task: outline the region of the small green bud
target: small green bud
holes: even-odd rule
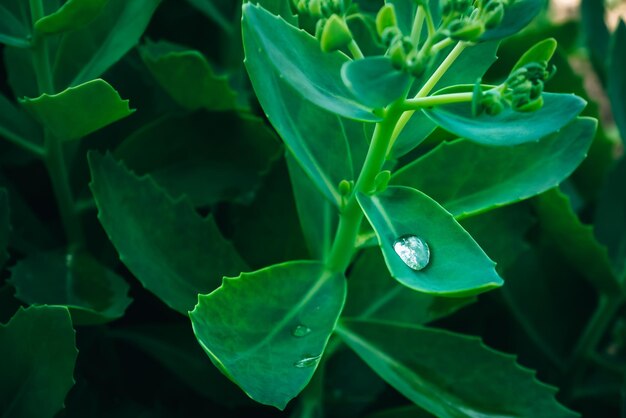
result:
[[[422,76],[426,69],[426,60],[420,54],[413,50],[409,55],[406,61],[406,66],[409,72],[412,76],[417,78]]]
[[[320,19],[316,22],[315,33],[315,37],[319,40],[321,40],[323,31],[326,25],[327,21],[327,19],[324,18]]]
[[[390,27],[385,28],[381,35],[381,39],[383,44],[388,47],[392,45],[396,40],[397,39],[402,37],[402,34],[398,27],[394,26],[390,26]]]
[[[521,103],[516,106],[514,106],[514,109],[519,112],[526,112],[524,113],[534,112],[542,108],[544,103],[544,100],[542,96],[541,96],[536,99],[525,103],[526,104],[521,104]]]
[[[321,49],[325,52],[329,52],[341,49],[349,44],[353,40],[352,35],[344,19],[334,13],[327,21],[323,29],[321,36]]]
[[[383,34],[387,28],[392,27],[397,27],[397,19],[394,5],[391,2],[382,7],[379,11],[376,18],[376,26],[378,34],[382,37]]]
[[[387,170],[386,170],[379,172],[375,179],[374,193],[381,193],[385,191],[388,186],[389,182],[391,178],[391,172]]]
[[[454,22],[449,26],[448,31],[448,36],[453,39],[458,41],[462,41],[471,42],[478,40],[485,30],[485,26],[482,22],[478,21],[459,20]]]
[[[487,114],[491,116],[495,116],[499,114],[503,111],[505,107],[502,96],[499,91],[495,90],[490,90],[485,92],[482,98],[481,103],[482,108]]]
[[[492,29],[498,27],[502,22],[504,17],[505,11],[504,5],[500,1],[490,3],[486,10],[485,15],[484,22],[486,29]]]
[[[403,69],[405,64],[406,58],[406,54],[405,49],[401,41],[397,42],[394,42],[389,49],[388,53],[394,67],[399,70]]]
[[[321,0],[310,0],[308,8],[309,14],[314,17],[321,17],[322,15],[322,7]]]
[[[353,186],[351,182],[345,179],[343,179],[339,184],[338,189],[339,193],[342,197],[349,196],[352,191]]]

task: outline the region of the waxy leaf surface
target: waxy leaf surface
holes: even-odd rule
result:
[[[75,335],[68,309],[61,307],[33,306],[26,309],[20,308],[6,325],[0,324],[0,377],[0,411],[4,418],[52,418],[63,408],[66,395],[74,383],[73,375],[77,352],[75,345]]]
[[[428,196],[417,190],[406,187],[391,186],[385,192],[372,196],[358,195],[359,202],[376,234],[388,268],[394,278],[409,288],[434,295],[459,297],[477,294],[500,286],[504,283],[494,270],[495,265],[466,231],[454,220],[453,216]],[[399,238],[413,234],[426,242],[430,250],[430,260],[424,269],[416,271],[409,267],[394,250],[394,244]]]
[[[371,248],[362,252],[355,263],[351,268],[348,280],[348,296],[342,316],[347,318],[383,320],[411,324],[424,324],[450,315],[465,306],[473,302],[476,298],[445,298],[414,291],[392,279],[379,249]]]
[[[91,152],[89,159],[92,177],[91,187],[99,212],[99,220],[119,254],[122,261],[144,286],[172,308],[185,314],[195,306],[198,293],[207,293],[218,287],[222,275],[236,274],[247,267],[230,243],[222,237],[212,217],[201,218],[186,198],[175,200],[166,194],[149,176],[137,177],[109,155],[103,157]]]
[[[410,86],[411,77],[407,72],[398,70],[394,67],[390,58],[383,56],[374,56],[347,62],[343,65],[341,74],[344,82],[358,100],[365,105],[374,108],[381,108],[386,106],[404,96]]]
[[[437,329],[381,322],[353,320],[342,320],[337,330],[342,339],[371,367],[388,383],[416,404],[438,417],[445,418],[478,417],[532,417],[543,418],[574,417],[579,416],[557,403],[554,397],[556,389],[537,381],[532,371],[517,364],[513,356],[498,352],[485,346],[480,339]]]
[[[157,43],[148,42],[140,48],[141,57],[161,87],[180,105],[191,110],[202,108],[209,110],[233,110],[236,106],[236,96],[229,84],[226,76],[217,75],[205,57],[199,51],[187,49],[181,46],[165,41],[161,41]]]
[[[585,157],[593,140],[597,122],[589,118],[580,118],[561,130],[536,142],[532,142],[511,147],[495,147],[476,143],[463,139],[443,143],[420,158],[397,171],[392,178],[392,183],[412,187],[429,195],[456,217],[462,217],[476,214],[497,207],[516,202],[541,193],[557,185],[571,174]]]
[[[34,253],[21,260],[11,270],[11,283],[16,289],[15,297],[28,304],[64,306],[68,308],[74,324],[83,325],[104,323],[122,317],[131,300],[128,296],[129,285],[122,278],[104,266],[90,255],[83,252],[65,254],[61,251]]]
[[[494,117],[484,113],[479,116],[473,116],[471,103],[462,103],[442,105],[423,110],[425,114],[441,127],[459,136],[481,144],[496,146],[510,146],[538,140],[543,137],[559,130],[568,124],[580,114],[586,104],[585,100],[573,95],[565,94],[543,93],[544,103],[542,108],[531,113],[519,112],[507,108]],[[453,91],[444,89],[436,94],[444,94]],[[456,92],[460,90],[456,86],[451,88]]]
[[[481,38],[483,40],[500,39],[515,34],[529,24],[539,13],[545,6],[545,0],[511,0],[505,8],[505,13],[502,22],[494,29],[487,30]]]
[[[359,103],[343,82],[341,76],[341,67],[350,59],[340,52],[327,53],[322,51],[317,40],[306,32],[296,28],[279,17],[273,15],[261,7],[248,3],[243,5],[243,38],[246,57],[246,65],[256,93],[267,114],[272,114],[265,102],[275,99],[270,92],[273,85],[267,85],[265,80],[270,73],[284,81],[300,95],[307,100],[334,113],[348,118],[367,121],[377,121],[381,118],[375,115],[370,108]]]
[[[38,98],[30,99],[26,98],[21,101],[23,106],[29,110],[46,127],[60,140],[74,140],[79,139],[114,122],[130,115],[134,111],[129,108],[128,100],[122,100],[117,91],[110,85],[102,79],[97,79],[77,86],[69,88],[62,92],[54,95],[44,94]]]
[[[79,29],[85,26],[97,17],[109,0],[69,0],[63,4],[59,10],[38,20],[35,24],[35,30],[42,34],[50,35]]]
[[[322,263],[306,261],[294,261],[276,265],[251,273],[244,273],[236,278],[225,278],[221,287],[209,295],[200,295],[197,306],[190,314],[195,334],[214,364],[241,387],[255,401],[281,409],[304,388],[313,375],[344,304],[346,287],[344,275],[327,271]]]

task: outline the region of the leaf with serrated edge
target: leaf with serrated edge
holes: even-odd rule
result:
[[[69,88],[60,93],[52,95],[44,94],[37,98],[23,98],[20,103],[27,109],[49,129],[58,139],[67,141],[81,138],[93,132],[130,115],[134,110],[129,109],[129,101],[121,98],[119,94],[112,86],[102,79],[96,79],[77,86]]]
[[[52,35],[67,31],[76,30],[82,28],[95,19],[109,0],[69,0],[63,4],[59,10],[38,20],[35,24],[35,30],[41,34]]]
[[[25,309],[21,307],[6,325],[0,324],[0,377],[0,409],[3,417],[36,418],[52,417],[64,407],[64,399],[74,383],[73,375],[75,362],[78,352],[75,345],[75,333],[68,310],[64,307],[42,306],[32,306]]]
[[[535,196],[557,185],[571,174],[585,157],[594,138],[597,121],[590,118],[579,118],[559,132],[543,138],[539,141],[510,147],[495,147],[479,144],[463,139],[443,143],[428,153],[394,173],[391,183],[415,188],[427,194],[438,202],[457,218],[469,216]]]
[[[252,273],[242,273],[238,278],[225,278],[221,287],[209,295],[199,295],[197,306],[190,314],[194,331],[200,343],[215,365],[234,381],[255,401],[281,409],[304,388],[313,375],[344,304],[347,282],[342,274],[327,271],[322,263],[309,261],[293,261],[265,268]]]
[[[99,212],[97,216],[119,254],[122,261],[144,286],[172,308],[185,315],[195,305],[198,293],[207,293],[218,287],[222,275],[236,274],[248,268],[229,241],[223,238],[212,217],[201,218],[186,198],[172,199],[149,176],[137,177],[109,155],[103,157],[96,153],[89,153],[88,158],[92,175],[91,189]]]
[[[336,330],[346,344],[351,348],[388,383],[405,396],[421,407],[441,418],[482,417],[504,418],[525,417],[543,418],[574,417],[578,415],[558,404],[554,397],[556,389],[537,381],[532,371],[517,364],[514,356],[498,352],[483,345],[480,339],[437,329],[411,325],[369,321],[342,320]]]

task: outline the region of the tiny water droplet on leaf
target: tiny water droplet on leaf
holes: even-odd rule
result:
[[[292,334],[295,337],[303,337],[311,333],[312,329],[304,325],[298,325],[293,329]]]
[[[430,258],[430,250],[428,244],[423,240],[415,235],[406,235],[399,238],[394,242],[393,247],[396,253],[407,266],[416,271],[423,270],[429,264]]]
[[[294,364],[295,367],[300,368],[305,368],[312,367],[318,364],[319,361],[321,357],[321,355],[316,355],[318,356],[306,356],[299,360]]]

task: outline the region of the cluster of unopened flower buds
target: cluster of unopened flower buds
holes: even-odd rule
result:
[[[407,71],[414,76],[418,77],[422,75],[426,67],[426,59],[419,51],[417,47],[412,41],[410,37],[402,33],[397,24],[397,19],[395,9],[392,3],[387,4],[378,12],[376,20],[376,29],[383,43],[388,49],[388,54],[393,64],[397,69]]]
[[[327,52],[338,50],[348,45],[353,39],[352,35],[345,21],[344,17],[349,10],[351,5],[351,0],[295,0],[295,6],[298,13],[302,15],[307,15],[317,20],[315,31],[315,35],[320,41],[321,49]]]
[[[532,112],[540,109],[543,105],[543,93],[545,84],[554,74],[556,70],[555,66],[550,66],[545,62],[538,63],[532,62],[520,67],[513,71],[502,85],[484,92],[483,92],[478,82],[474,91],[473,104],[473,111],[476,116],[484,112],[490,115],[496,115],[500,113],[507,107],[519,112]]]
[[[506,7],[508,6],[508,0],[442,0],[440,3],[445,30],[445,34],[454,40],[470,42],[478,41],[483,34],[489,29],[493,29],[500,25],[504,17]]]

